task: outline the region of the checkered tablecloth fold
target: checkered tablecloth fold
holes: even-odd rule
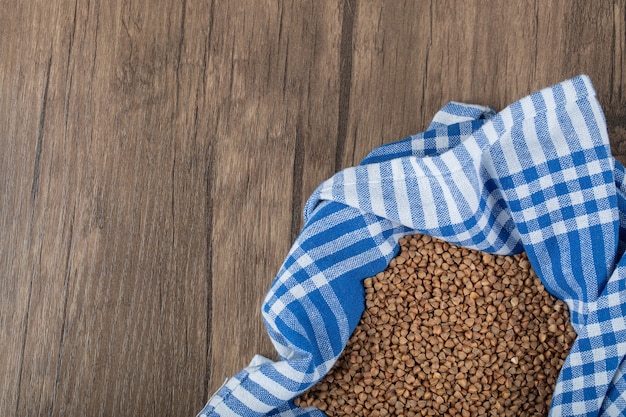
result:
[[[399,238],[410,233],[421,232],[473,249],[502,254],[513,254],[525,250],[547,290],[567,303],[578,336],[561,372],[553,397],[550,416],[626,416],[626,259],[622,258],[626,242],[626,205],[623,167],[611,156],[605,120],[589,78],[583,75],[547,88],[515,102],[499,113],[485,107],[452,102],[440,109],[426,132],[375,149],[360,165],[343,170],[321,184],[305,204],[305,226],[287,256],[263,303],[262,312],[268,332],[281,359],[277,363],[258,356],[214,395],[199,416],[325,416],[320,410],[296,408],[291,400],[320,380],[335,363],[364,310],[363,279],[382,271],[397,252]]]

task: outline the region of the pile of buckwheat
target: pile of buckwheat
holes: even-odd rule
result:
[[[366,306],[364,313],[339,360],[326,377],[295,401],[300,406],[312,405],[326,412],[327,416],[463,416],[546,416],[559,371],[576,335],[570,324],[568,311],[564,303],[551,296],[534,273],[525,254],[513,256],[496,256],[460,247],[426,236],[416,235],[400,239],[401,251],[384,272],[365,280]]]

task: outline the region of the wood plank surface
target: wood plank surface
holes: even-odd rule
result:
[[[154,1],[2,0],[0,4],[0,349],[0,415],[31,416],[195,415],[224,380],[244,367],[255,353],[276,357],[259,315],[261,302],[300,227],[303,204],[318,184],[336,171],[359,162],[372,148],[423,130],[439,107],[452,100],[485,104],[499,109],[535,90],[584,72],[590,75],[606,114],[615,156],[626,162],[625,1],[412,1],[164,0]]]

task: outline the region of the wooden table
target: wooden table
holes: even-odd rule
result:
[[[533,91],[581,73],[590,74],[607,117],[614,153],[622,163],[626,160],[625,2],[513,1],[257,1],[249,0],[149,1],[7,0],[0,5],[0,416],[194,416],[210,395],[257,353],[275,357],[259,313],[262,299],[300,227],[303,204],[316,185],[342,168],[356,164],[373,148],[423,130],[440,107],[450,100],[486,104],[498,110]]]

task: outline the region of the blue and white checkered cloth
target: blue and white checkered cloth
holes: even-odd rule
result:
[[[547,290],[567,303],[577,338],[562,369],[553,396],[550,416],[626,416],[626,257],[622,256],[626,247],[626,204],[623,167],[611,156],[604,116],[588,76],[583,75],[530,95],[498,113],[480,106],[450,103],[439,112],[426,132],[377,148],[359,166],[343,170],[319,186],[305,206],[305,226],[290,251],[261,307],[265,323],[281,360],[276,362],[257,356],[248,367],[231,379],[212,397],[199,416],[325,416],[319,409],[296,407],[291,400],[320,380],[335,363],[364,311],[363,279],[382,271],[398,251],[398,238],[410,233],[421,232],[470,248],[500,254],[513,254],[525,250]]]

